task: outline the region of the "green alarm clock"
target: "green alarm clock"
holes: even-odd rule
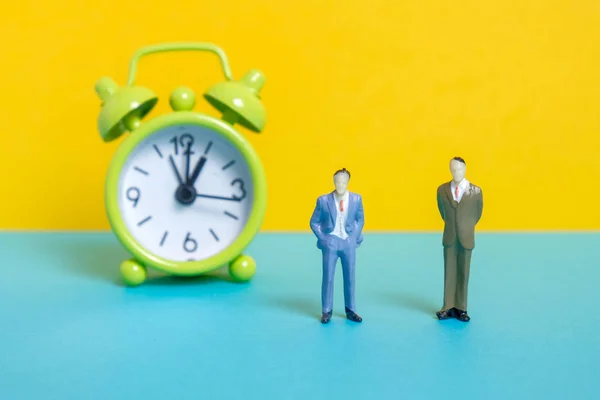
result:
[[[119,87],[111,78],[105,77],[97,81],[95,91],[103,102],[97,126],[104,142],[115,140],[125,133],[130,132],[117,149],[108,168],[105,184],[105,207],[110,227],[120,242],[133,257],[121,263],[120,269],[123,280],[129,286],[141,285],[147,277],[147,269],[152,268],[174,276],[197,276],[226,266],[235,281],[249,281],[256,272],[256,264],[254,258],[241,254],[259,231],[266,211],[267,197],[266,177],[260,158],[247,139],[234,128],[235,123],[255,133],[263,132],[266,120],[266,113],[259,94],[265,82],[264,74],[257,70],[251,70],[238,81],[233,80],[226,55],[218,46],[208,43],[170,43],[145,47],[136,52],[131,61],[127,86]],[[134,84],[137,65],[141,56],[168,51],[208,51],[218,56],[226,79],[207,90],[203,95],[206,101],[221,113],[221,120],[193,110],[196,100],[194,92],[185,86],[177,88],[170,94],[170,105],[173,111],[141,123],[143,119],[159,101],[152,91]]]

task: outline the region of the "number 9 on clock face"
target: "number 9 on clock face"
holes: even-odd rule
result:
[[[165,127],[143,138],[129,153],[120,172],[117,192],[119,213],[127,230],[140,245],[158,257],[175,262],[204,260],[221,252],[234,242],[244,229],[252,211],[254,196],[254,187],[250,167],[242,152],[220,133],[206,126],[189,124]]]

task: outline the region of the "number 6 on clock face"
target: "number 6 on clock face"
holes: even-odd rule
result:
[[[148,135],[135,146],[127,156],[118,177],[118,208],[124,225],[136,242],[157,257],[176,262],[204,260],[220,253],[234,242],[246,226],[251,215],[254,201],[254,183],[250,165],[243,153],[219,132],[208,127],[191,124],[167,126]]]

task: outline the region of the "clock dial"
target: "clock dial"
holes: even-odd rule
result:
[[[120,176],[118,195],[120,212],[127,228],[138,242],[156,255],[174,261],[202,260],[219,253],[229,246],[243,230],[250,215],[254,195],[250,169],[242,153],[216,131],[202,126],[190,125],[179,125],[159,130],[140,142],[127,158]]]

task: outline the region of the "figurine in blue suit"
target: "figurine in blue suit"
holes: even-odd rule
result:
[[[363,242],[362,231],[364,224],[364,212],[361,195],[347,191],[348,182],[351,176],[349,171],[344,168],[335,172],[333,176],[335,190],[318,198],[310,222],[311,229],[317,238],[317,246],[322,252],[323,271],[322,284],[322,315],[321,322],[325,324],[331,320],[333,303],[334,273],[338,258],[341,260],[344,282],[345,313],[348,319],[357,322],[362,322],[362,318],[356,314],[354,293],[355,289],[355,259],[356,249]]]

